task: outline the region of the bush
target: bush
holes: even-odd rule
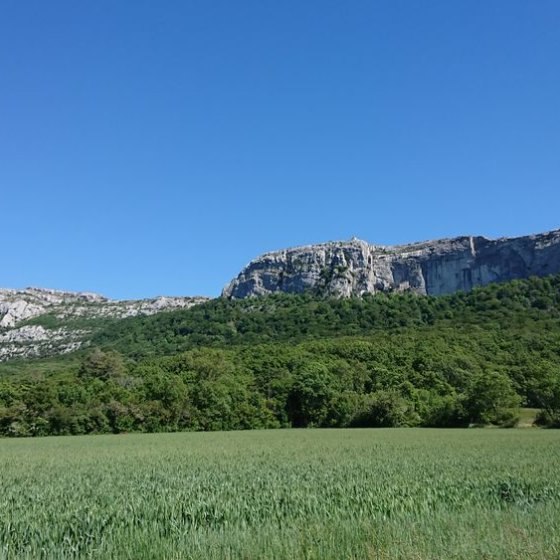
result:
[[[355,427],[394,427],[415,426],[421,424],[421,419],[415,410],[414,404],[403,396],[396,390],[381,390],[369,395],[365,397],[362,405],[353,418],[351,425]]]

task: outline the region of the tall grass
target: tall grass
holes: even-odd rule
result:
[[[388,558],[403,559],[560,558],[560,432],[539,430],[366,430],[306,430],[76,437],[0,441],[0,558],[57,558],[204,559],[241,558],[299,559]]]

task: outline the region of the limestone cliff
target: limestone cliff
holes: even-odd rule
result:
[[[38,288],[27,288],[22,290],[8,289],[0,289],[0,361],[16,358],[37,357],[70,352],[79,348],[87,338],[100,324],[103,319],[118,319],[139,315],[151,315],[165,310],[190,307],[209,299],[202,297],[160,297],[138,300],[113,300],[97,294],[85,292],[70,292]]]
[[[306,291],[339,297],[394,291],[409,291],[420,294],[435,295],[449,294],[461,290],[467,291],[476,286],[522,278],[560,273],[560,229],[546,233],[514,238],[492,239],[468,236],[395,246],[372,245],[359,239],[298,247],[265,254],[249,263],[223,291],[223,296],[230,298],[243,298],[277,292],[301,293]]]

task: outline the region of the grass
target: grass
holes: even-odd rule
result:
[[[537,416],[541,409],[533,408],[520,408],[520,414],[519,419],[517,423],[517,427],[523,428],[534,427]]]
[[[72,437],[0,440],[0,558],[223,559],[470,559],[560,559],[560,432],[549,430],[490,430],[366,429],[362,430],[297,430]]]

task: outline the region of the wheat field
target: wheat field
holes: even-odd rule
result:
[[[365,429],[361,430],[298,430],[95,436],[0,440],[0,558],[221,559],[478,559],[560,559],[560,432],[534,429],[496,430]]]

